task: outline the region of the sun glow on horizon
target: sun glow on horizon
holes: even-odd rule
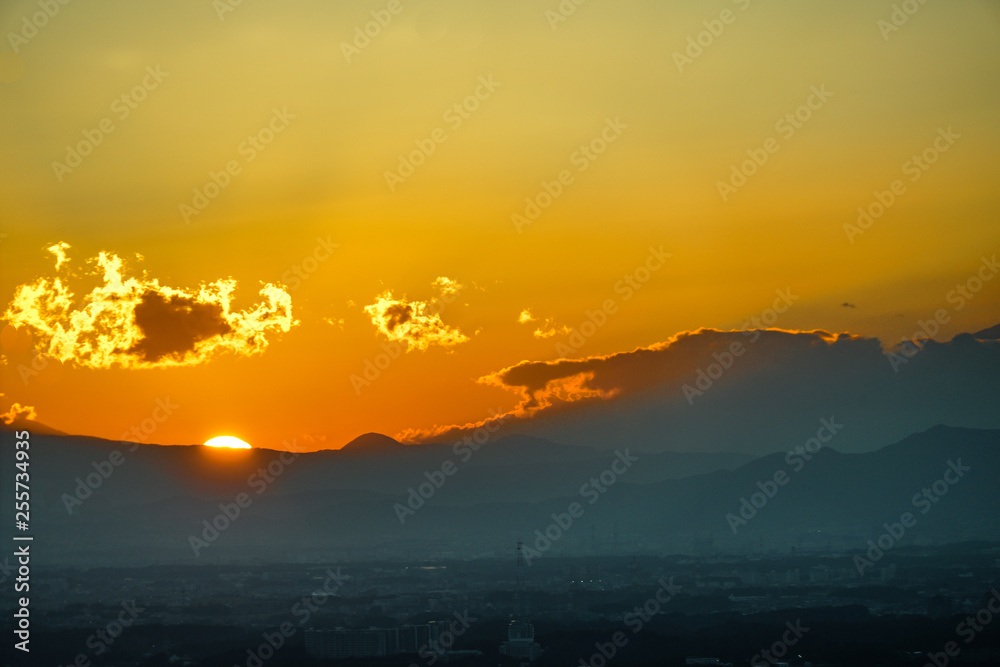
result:
[[[223,448],[250,449],[251,445],[233,436],[218,436],[207,440],[203,446]]]

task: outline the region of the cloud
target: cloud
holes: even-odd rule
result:
[[[555,318],[547,318],[532,331],[535,338],[546,339],[559,335],[568,335],[573,331],[565,325],[557,325]],[[537,318],[526,307],[519,315],[518,322],[521,324],[532,322],[536,322]]]
[[[464,286],[449,278],[445,277],[438,277],[432,282],[432,286],[438,287],[442,297],[456,296],[464,287]]]
[[[103,282],[77,300],[58,271],[68,261],[65,252],[69,245],[62,242],[47,249],[56,256],[57,275],[19,286],[3,317],[12,326],[30,328],[42,353],[88,368],[146,368],[200,364],[224,350],[244,357],[263,352],[268,346],[268,335],[275,330],[286,332],[297,323],[291,316],[291,297],[280,287],[268,283],[258,292],[264,299],[254,307],[243,311],[232,311],[232,298],[238,284],[232,278],[201,285],[196,291],[161,286],[156,279],[123,277],[123,261],[113,253],[101,252],[93,261]]]
[[[144,334],[128,351],[139,356],[146,362],[154,362],[169,356],[183,356],[193,351],[197,343],[218,336],[224,336],[232,333],[233,329],[223,314],[222,306],[217,303],[201,303],[193,298],[179,295],[167,297],[156,291],[146,290],[133,310],[135,324]]]
[[[867,451],[940,423],[978,428],[1000,428],[1000,343],[962,335],[947,343],[925,341],[917,354],[895,372],[889,359],[899,348],[885,349],[877,338],[817,331],[724,331],[704,329],[681,333],[660,343],[608,355],[550,361],[523,361],[480,378],[479,383],[511,392],[518,398],[515,406],[504,414],[505,429],[559,441],[601,447],[632,446],[640,450],[777,452],[789,450],[815,432],[818,419],[834,417],[846,425],[835,447],[843,451]],[[410,441],[431,441],[460,438],[476,425],[454,425],[406,433]],[[732,355],[735,344],[743,352]]]
[[[972,334],[975,338],[983,340],[996,340],[1000,339],[1000,325],[995,325],[995,326],[976,332]]]
[[[534,330],[533,334],[536,338],[547,339],[559,335],[567,335],[571,333],[572,329],[565,325],[557,325],[555,318],[547,318]]]
[[[443,322],[440,313],[446,306],[454,301],[463,286],[448,277],[439,277],[431,284],[439,289],[440,296],[430,301],[410,301],[405,298],[395,298],[390,290],[377,296],[375,303],[364,307],[376,329],[389,340],[405,344],[408,352],[414,349],[426,350],[432,345],[451,347],[470,340],[458,328],[450,327]]]
[[[5,424],[9,425],[20,419],[33,420],[37,420],[37,414],[36,409],[32,406],[23,406],[19,403],[15,402],[7,412],[0,414],[0,419]]]
[[[48,251],[55,255],[56,259],[55,269],[58,271],[67,260],[65,250],[71,246],[63,241],[47,248]]]

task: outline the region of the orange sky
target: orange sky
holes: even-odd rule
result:
[[[399,2],[390,13],[387,2],[269,4],[246,2],[220,15],[211,3],[66,5],[34,31],[35,2],[6,2],[0,12],[0,121],[0,288],[8,321],[23,327],[3,336],[2,405],[34,406],[38,420],[61,430],[113,438],[148,419],[166,399],[177,406],[149,437],[154,442],[190,443],[229,433],[258,446],[336,447],[366,430],[388,433],[478,421],[518,403],[517,394],[476,380],[522,361],[609,354],[652,344],[700,327],[737,328],[772,305],[781,289],[798,297],[774,326],[787,329],[846,331],[895,343],[942,306],[954,313],[938,338],[997,325],[1000,281],[989,282],[957,311],[947,296],[998,250],[1000,11],[993,2],[929,3],[892,31],[893,2],[818,3],[723,1],[676,6],[652,1],[587,2],[560,22],[557,2]],[[610,299],[615,309],[578,347],[569,340]],[[894,200],[866,229],[856,228],[859,207],[876,210]],[[380,363],[385,345],[397,356],[364,381],[366,363]],[[380,18],[374,37],[344,46]]]

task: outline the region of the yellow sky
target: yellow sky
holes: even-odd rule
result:
[[[800,296],[778,327],[846,331],[896,342],[930,314],[998,248],[1000,116],[1000,10],[993,1],[928,2],[892,31],[893,2],[657,2],[588,0],[560,22],[551,14],[574,3],[435,0],[276,4],[246,0],[234,7],[202,0],[153,4],[69,2],[42,20],[44,2],[5,2],[0,13],[0,234],[0,291],[7,306],[19,287],[56,274],[50,245],[67,243],[64,277],[77,299],[98,285],[92,260],[102,251],[122,258],[128,276],[193,295],[202,284],[234,279],[233,313],[257,307],[267,282],[288,292],[296,326],[266,329],[267,349],[250,357],[224,350],[182,367],[89,368],[75,360],[23,381],[27,352],[4,350],[3,401],[36,406],[39,420],[66,431],[116,437],[147,417],[166,396],[180,406],[150,439],[159,442],[196,442],[224,432],[267,447],[288,439],[338,446],[356,434],[477,421],[516,402],[517,396],[474,380],[520,361],[554,359],[565,336],[535,337],[538,325],[576,327],[660,246],[670,257],[614,315],[578,350],[580,357],[631,349],[700,327],[733,328],[769,306],[780,288]],[[462,287],[439,314],[427,314],[426,329],[457,333],[402,353],[368,386],[351,382],[388,342],[365,309],[384,295],[398,303],[427,302],[443,294],[441,277]],[[943,329],[942,337],[995,325],[1000,281],[990,283]],[[844,230],[898,178],[906,191],[861,235]],[[767,160],[723,201],[718,183],[771,139]],[[562,193],[528,225],[511,219],[557,182]],[[434,147],[403,180],[385,176],[421,145]],[[195,215],[191,211],[212,175],[228,183]],[[345,49],[369,21],[386,22],[366,44]],[[327,255],[305,279],[290,279],[296,266]],[[97,144],[72,168],[66,147]],[[908,161],[927,150],[940,154],[925,171]],[[517,323],[526,307],[538,321]],[[805,121],[779,123],[797,111]]]

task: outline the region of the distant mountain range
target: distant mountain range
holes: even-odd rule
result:
[[[137,446],[88,437],[31,434],[32,532],[38,541],[37,562],[93,565],[163,562],[199,563],[225,559],[297,560],[303,558],[474,556],[507,553],[516,541],[545,548],[544,532],[557,536],[541,553],[679,553],[862,548],[908,510],[917,520],[900,541],[905,544],[937,544],[962,540],[1000,540],[1000,432],[938,426],[871,453],[842,454],[816,440],[797,452],[755,458],[741,454],[613,452],[556,443],[529,436],[506,436],[472,451],[445,445],[406,446],[380,434],[365,434],[340,450],[293,454],[264,450],[217,450],[200,446]],[[4,470],[14,470],[13,437],[9,427],[2,430]],[[13,498],[13,474],[0,479],[0,493]],[[231,524],[214,539],[202,521]],[[14,525],[9,502],[0,509],[6,526]],[[237,519],[218,518],[223,502],[232,516],[242,500]],[[934,496],[914,504],[925,487]]]
[[[448,477],[448,491],[435,500],[448,504],[466,505],[479,502],[536,501],[572,493],[586,476],[602,470],[611,453],[588,447],[558,444],[541,438],[517,435],[500,437],[477,448],[439,444],[405,445],[385,435],[370,432],[353,440],[340,449],[301,453],[275,488],[279,493],[338,490],[393,495],[426,481],[424,473],[438,470],[449,460],[462,472]],[[181,494],[199,498],[225,497],[246,489],[248,476],[280,455],[269,449],[218,450],[197,445],[183,446],[139,445],[90,437],[50,435],[50,429],[35,429],[32,422],[21,421],[3,429],[30,428],[33,442],[46,454],[32,456],[37,475],[35,485],[55,494],[75,485],[76,478],[94,472],[93,463],[107,459],[111,451],[121,450],[124,462],[114,484],[109,483],[88,505],[110,507],[162,500]],[[643,454],[644,466],[633,474],[636,483],[682,478],[723,469],[734,469],[754,459],[753,455],[738,453],[681,453]]]

